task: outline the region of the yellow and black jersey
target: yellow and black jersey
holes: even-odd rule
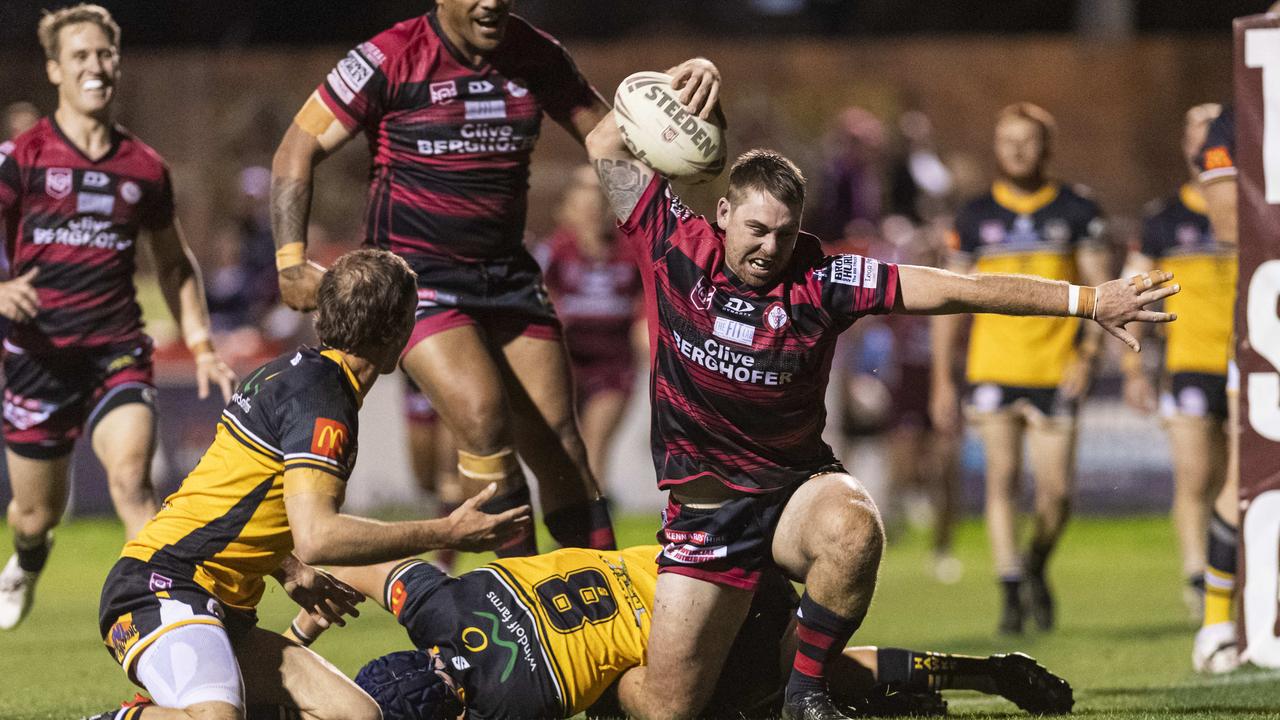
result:
[[[1028,274],[1073,282],[1077,281],[1076,250],[1083,244],[1098,242],[1104,225],[1100,208],[1084,191],[1061,183],[1050,183],[1031,195],[1018,194],[1004,182],[996,182],[988,193],[970,202],[958,213],[951,244],[959,259],[981,272]],[[974,317],[967,364],[969,381],[1032,388],[1057,386],[1072,355],[1080,320],[1073,318],[1015,317],[981,314]]]
[[[385,590],[385,602],[418,648],[437,648],[465,693],[470,718],[570,717],[587,709],[627,669],[643,663],[652,614],[659,545],[612,551],[567,548],[539,556],[501,559],[453,579],[426,562],[409,560],[389,575]]]
[[[124,549],[121,556],[145,561],[194,581],[229,607],[250,610],[258,603],[264,588],[263,578],[276,570],[294,547],[283,501],[288,493],[321,492],[341,498],[357,453],[358,409],[362,398],[356,378],[337,351],[304,348],[264,364],[241,383],[221,416],[213,444],[178,489],[165,500],[159,512]],[[310,480],[285,487],[284,472],[297,467],[321,471]]]
[[[1182,291],[1164,301],[1166,310],[1178,314],[1178,322],[1167,325],[1166,369],[1171,373],[1192,372],[1225,375],[1230,355],[1237,272],[1235,247],[1216,241],[1211,230],[1204,198],[1194,186],[1186,185],[1177,194],[1151,205],[1144,220],[1141,253],[1157,262],[1160,268],[1174,273]]]

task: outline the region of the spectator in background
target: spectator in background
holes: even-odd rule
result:
[[[635,263],[619,240],[612,214],[600,190],[599,181],[592,167],[583,164],[575,170],[561,200],[556,216],[558,227],[536,253],[562,321],[574,382],[576,408],[592,473],[603,481],[608,449],[630,397],[637,355],[647,349],[643,326],[638,321],[641,281]]]
[[[271,233],[269,200],[270,196],[271,170],[264,166],[250,165],[243,168],[238,175],[238,191],[234,213],[234,218],[240,237],[239,265],[246,275],[245,294],[241,301],[250,307],[250,315],[256,317],[268,311],[279,297],[278,284],[275,280],[275,248]]]
[[[949,197],[953,188],[952,173],[939,156],[934,142],[932,121],[922,112],[913,109],[899,116],[897,125],[902,138],[900,151],[892,164],[889,181],[888,214],[901,215],[918,225],[947,211]]]
[[[25,101],[19,101],[7,105],[3,113],[4,140],[11,140],[34,126],[39,120],[41,116],[37,107],[32,103]]]
[[[829,158],[822,171],[815,230],[819,237],[829,238],[874,236],[883,211],[882,190],[885,135],[883,123],[873,114],[861,107],[849,107],[841,112],[829,137]]]

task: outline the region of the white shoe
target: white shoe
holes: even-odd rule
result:
[[[1238,649],[1235,622],[1228,621],[1201,627],[1195,637],[1192,656],[1193,669],[1197,672],[1207,674],[1222,674],[1231,672],[1239,668],[1243,662]]]
[[[17,626],[30,610],[33,603],[35,585],[40,573],[26,572],[19,567],[17,555],[13,554],[0,573],[0,630],[10,630]]]

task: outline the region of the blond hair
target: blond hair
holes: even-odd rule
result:
[[[996,118],[996,125],[1006,118],[1013,118],[1022,119],[1036,124],[1040,129],[1043,146],[1046,152],[1051,148],[1057,131],[1056,122],[1053,115],[1048,111],[1033,103],[1024,101],[1009,105],[1001,109]]]
[[[45,11],[37,27],[38,38],[48,60],[58,61],[60,47],[60,32],[62,28],[75,24],[90,23],[97,25],[106,35],[112,46],[118,48],[121,32],[119,25],[115,22],[108,10],[96,4],[82,3],[52,11]]]

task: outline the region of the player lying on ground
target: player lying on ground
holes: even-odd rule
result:
[[[339,513],[357,453],[358,407],[380,374],[391,373],[411,329],[416,298],[415,276],[404,261],[383,250],[360,250],[341,257],[320,281],[316,327],[323,348],[302,348],[269,361],[241,383],[222,416],[213,445],[159,512],[126,547],[105,581],[100,603],[100,628],[105,645],[133,681],[149,690],[157,704],[103,713],[101,720],[184,718],[243,720],[252,705],[280,706],[305,719],[378,720],[376,703],[325,660],[275,633],[256,627],[256,609],[269,574],[319,623],[340,622],[363,596],[309,565],[313,563],[356,564],[387,561],[437,548],[491,549],[528,528],[528,507],[488,516],[476,509],[496,492],[492,485],[445,519],[386,523]]]
[[[781,717],[832,720],[843,717],[831,702],[825,675],[864,618],[872,598],[884,539],[878,509],[861,484],[840,466],[821,436],[825,424],[824,399],[834,342],[857,318],[871,313],[1048,315],[1089,317],[1137,350],[1139,345],[1123,327],[1131,321],[1169,322],[1173,316],[1143,308],[1178,291],[1177,286],[1159,287],[1173,276],[1158,271],[1089,288],[1027,275],[985,274],[962,275],[933,268],[887,263],[855,255],[823,256],[818,239],[799,230],[805,195],[804,177],[792,162],[772,150],[751,150],[735,161],[713,222],[688,210],[663,178],[631,153],[611,112],[588,136],[587,147],[624,233],[641,262],[651,342],[653,431],[653,457],[661,488],[671,490],[659,539],[663,544],[647,664],[627,672],[619,687],[623,708],[640,718],[693,718],[705,707],[761,579],[777,571],[807,585],[800,606],[797,650]],[[706,59],[693,59],[672,70],[676,92],[689,114],[710,116],[720,85],[719,71]]]
[[[594,716],[622,716],[611,688],[627,669],[641,664],[646,654],[660,546],[652,545],[613,551],[566,549],[528,558],[506,558],[453,579],[429,563],[414,559],[359,568],[336,568],[333,573],[395,614],[417,650],[392,653],[370,662],[355,680],[379,702],[385,720],[430,720],[456,717],[465,709],[469,717],[570,717],[582,711]],[[833,666],[833,690],[842,702],[875,714],[931,714],[946,710],[938,689],[968,689],[1004,696],[1032,713],[1063,713],[1072,707],[1071,687],[1022,654],[979,658],[866,647],[846,649]],[[795,646],[794,612],[799,600],[790,584],[773,574],[773,582],[759,591],[707,711],[712,715],[776,717]],[[300,613],[290,632],[311,641],[320,629],[306,613]]]

